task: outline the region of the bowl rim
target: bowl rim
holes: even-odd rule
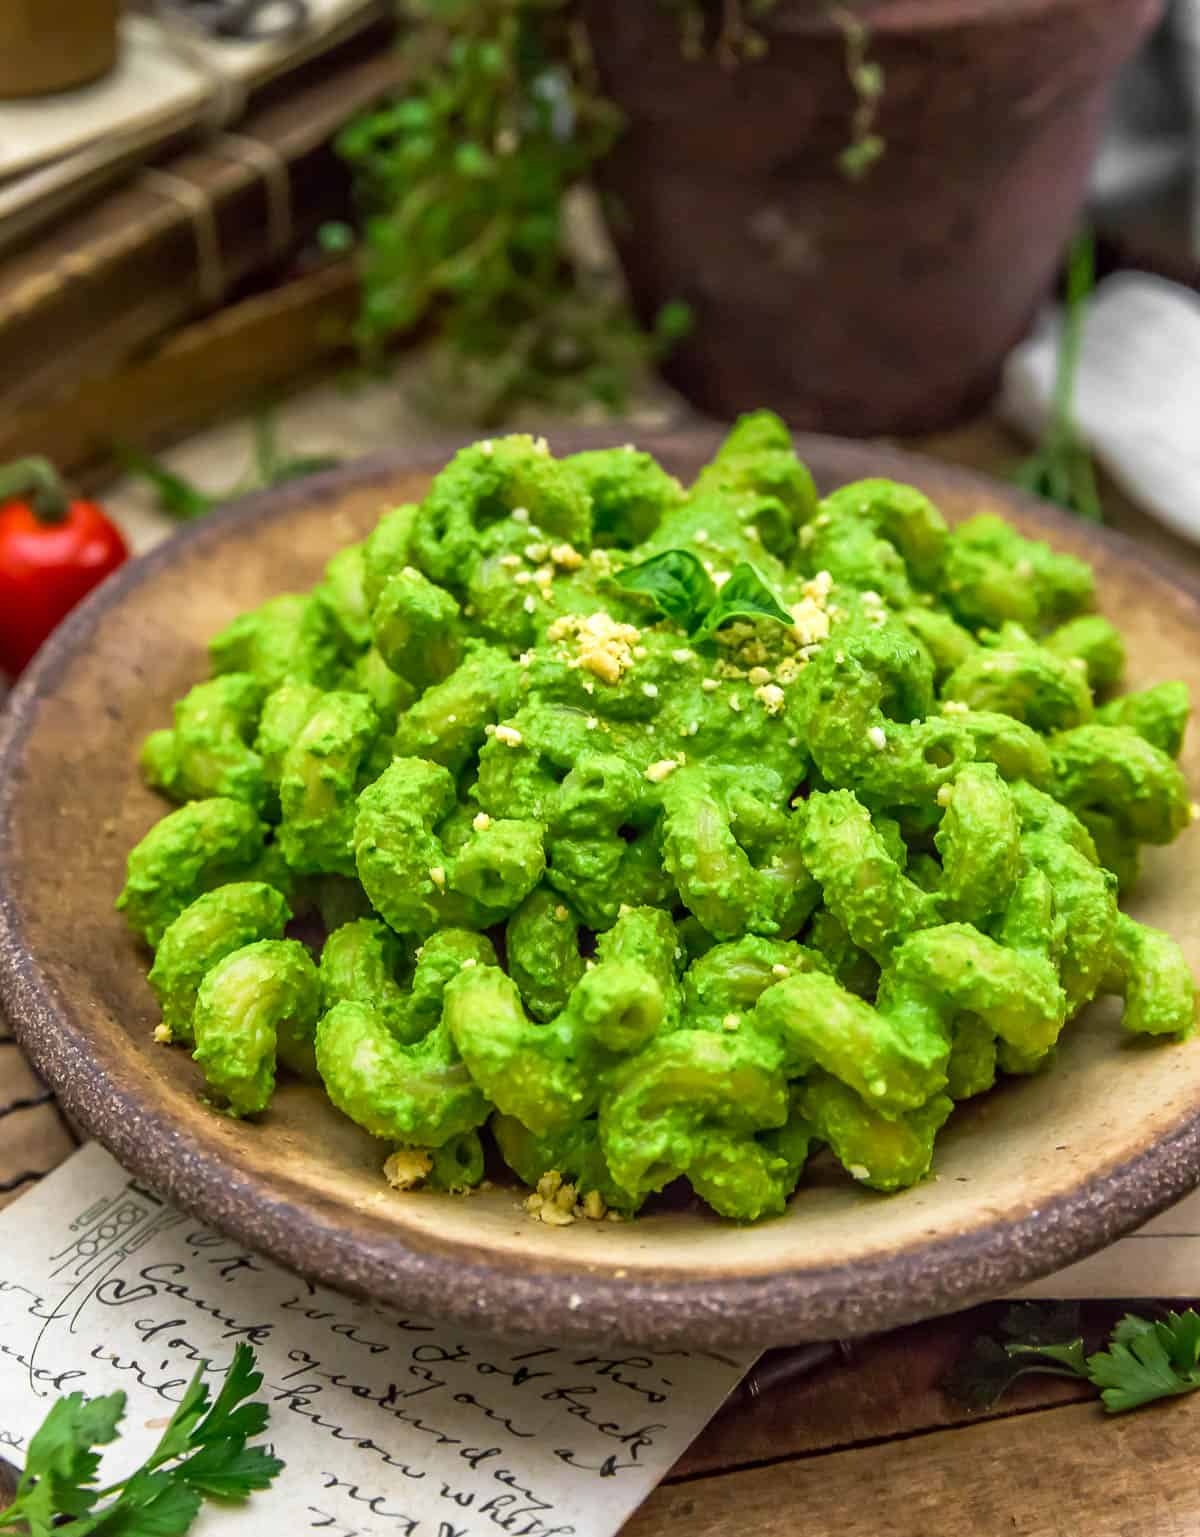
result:
[[[367,487],[402,472],[432,471],[471,436],[432,441],[418,454],[401,451],[372,455],[311,478],[239,499],[184,528],[115,572],[54,631],[0,710],[0,1005],[36,1069],[72,1116],[138,1178],[203,1221],[288,1268],[340,1291],[479,1328],[501,1318],[504,1332],[647,1346],[757,1347],[875,1332],[989,1300],[1084,1258],[1144,1222],[1200,1185],[1200,1104],[1127,1162],[1095,1173],[1035,1210],[921,1240],[867,1259],[709,1279],[619,1277],[565,1261],[539,1272],[512,1256],[468,1258],[425,1237],[360,1235],[347,1255],[334,1201],[277,1177],[228,1167],[215,1144],[205,1146],[176,1125],[165,1102],[146,1102],[127,1056],[88,1040],[87,1027],[47,984],[23,939],[20,906],[9,877],[12,804],[20,787],[22,753],[44,699],[88,642],[102,618],[185,550],[218,540],[245,520],[276,521],[300,506]],[[860,464],[868,454],[876,474],[919,480],[922,473],[982,496],[999,484],[978,472],[886,446],[810,434],[794,435],[799,456]],[[1178,591],[1200,619],[1200,586],[1120,532],[1097,525],[1095,540]],[[637,433],[639,445],[658,454],[714,447],[722,429],[705,426]],[[1076,525],[1065,512],[1006,486],[1005,503],[1034,517],[1049,535]],[[550,432],[557,452],[613,445],[630,437],[630,428]]]

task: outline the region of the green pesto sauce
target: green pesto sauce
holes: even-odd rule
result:
[[[286,594],[234,619],[211,643],[213,678],[197,684],[142,749],[146,779],[179,805],[133,850],[121,905],[135,933],[158,952],[149,978],[164,1008],[160,1037],[192,1044],[214,1100],[239,1116],[267,1112],[278,1068],[318,1078],[338,1109],[393,1148],[428,1152],[388,1167],[426,1170],[431,1188],[457,1191],[481,1179],[488,1145],[536,1192],[530,1208],[546,1222],[628,1212],[681,1176],[720,1215],[746,1221],[782,1213],[812,1152],[824,1147],[860,1185],[886,1193],[923,1179],[953,1102],[988,1091],[998,1075],[1042,1070],[1071,1018],[1102,992],[1123,996],[1127,1029],[1180,1041],[1193,1028],[1194,981],[1175,943],[1118,910],[1144,844],[1170,842],[1193,815],[1177,758],[1190,706],[1180,683],[1120,695],[1125,656],[1119,631],[1097,612],[1090,569],[984,514],[952,529],[917,488],[868,479],[820,498],[782,423],[760,412],[741,420],[691,487],[633,446],[554,459],[544,441],[516,435],[464,448],[435,479],[423,502],[388,510],[365,542],[336,552],[311,594]],[[653,580],[624,586],[621,574],[658,556],[683,586],[658,602]],[[318,965],[283,925],[309,911],[329,931]]]

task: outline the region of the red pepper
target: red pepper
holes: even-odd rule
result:
[[[54,467],[45,459],[31,458],[0,468],[0,670],[14,677],[23,669],[55,626],[99,583],[128,558],[128,549],[120,532],[96,503],[69,498]]]

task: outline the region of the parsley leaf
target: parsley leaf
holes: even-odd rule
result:
[[[786,610],[757,569],[750,562],[739,562],[719,591],[716,601],[709,609],[696,633],[698,640],[714,633],[723,624],[737,617],[754,618],[767,617],[789,625],[793,624],[793,616]]]
[[[95,1486],[101,1458],[94,1448],[116,1440],[125,1410],[124,1392],[88,1400],[78,1392],[58,1400],[30,1442],[13,1503],[0,1513],[0,1530],[20,1526],[33,1537],[50,1537],[64,1517],[72,1518],[71,1537],[182,1537],[190,1528],[206,1497],[243,1502],[252,1492],[267,1488],[285,1465],[266,1447],[245,1444],[267,1426],[267,1404],[245,1401],[262,1386],[250,1347],[239,1343],[215,1402],[203,1379],[206,1363],[201,1363],[155,1449],[142,1467],[122,1482],[100,1490]]]
[[[1123,1413],[1167,1397],[1185,1395],[1200,1389],[1200,1314],[1190,1308],[1181,1314],[1170,1311],[1157,1321],[1128,1313],[1114,1328],[1108,1348],[1087,1356],[1082,1336],[1054,1341],[1043,1338],[1073,1316],[1077,1323],[1078,1309],[1066,1310],[1056,1320],[1052,1309],[1038,1310],[1042,1317],[1031,1320],[1031,1333],[1043,1337],[1003,1343],[989,1336],[981,1337],[942,1385],[949,1393],[976,1408],[990,1408],[1014,1380],[1029,1372],[1043,1372],[1085,1380],[1098,1390],[1107,1413]],[[1019,1326],[1018,1309],[1012,1309],[1001,1329],[1014,1334]]]
[[[1062,1344],[1031,1345],[1018,1343],[1006,1345],[1005,1350],[1009,1357],[1025,1362],[1030,1356],[1050,1361],[1066,1369],[1066,1374],[1083,1377],[1087,1375],[1084,1340],[1080,1337]],[[1034,1365],[1026,1365],[1025,1370],[1035,1370]]]
[[[615,578],[620,587],[650,599],[663,615],[690,632],[717,599],[717,590],[702,562],[694,553],[679,549],[670,549],[621,571]]]
[[[1090,1356],[1087,1361],[1088,1379],[1101,1390],[1101,1398],[1108,1413],[1121,1413],[1165,1397],[1183,1395],[1200,1389],[1200,1315],[1190,1308],[1181,1315],[1170,1310],[1163,1320],[1151,1321],[1129,1314],[1116,1326],[1109,1349]]]
[[[977,1338],[968,1352],[943,1379],[942,1387],[950,1396],[976,1410],[990,1409],[1017,1380],[1028,1375],[1085,1376],[1079,1306],[1071,1303],[1048,1304],[1022,1303],[1008,1307],[998,1323],[998,1336],[984,1335]]]

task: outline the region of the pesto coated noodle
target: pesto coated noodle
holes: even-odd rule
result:
[[[1097,995],[1121,995],[1127,1029],[1180,1042],[1194,1029],[1194,980],[1175,942],[1120,912],[1117,897],[1137,880],[1140,846],[1172,841],[1193,814],[1177,758],[1190,706],[1181,683],[1117,695],[1125,654],[1118,630],[1096,613],[1089,567],[982,514],[952,530],[920,491],[884,480],[859,481],[820,500],[780,421],[761,412],[742,419],[690,489],[634,447],[553,459],[544,441],[516,435],[464,448],[435,479],[424,502],[387,511],[368,539],[335,555],[312,594],[279,596],[238,618],[210,643],[213,678],[197,684],[142,749],[146,779],[178,805],[133,849],[119,907],[155,956],[148,978],[163,1009],[157,1039],[192,1049],[214,1100],[238,1116],[268,1110],[278,1068],[321,1082],[336,1108],[385,1143],[391,1182],[463,1191],[483,1179],[487,1144],[535,1191],[527,1205],[547,1223],[632,1212],[680,1176],[720,1215],[748,1221],[782,1212],[812,1152],[824,1145],[860,1184],[892,1192],[924,1178],[953,1103],[1051,1065],[1061,1031]],[[318,963],[285,925],[316,913],[328,934]]]

